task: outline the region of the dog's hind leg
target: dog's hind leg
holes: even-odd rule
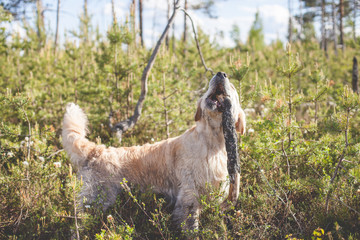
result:
[[[183,229],[186,230],[192,230],[197,229],[199,224],[198,221],[200,213],[200,205],[198,201],[198,194],[196,194],[197,191],[193,189],[182,189],[179,193],[172,216],[175,223]]]
[[[83,185],[80,194],[80,203],[82,206],[91,205],[96,206],[94,207],[101,208],[104,212],[108,208],[115,203],[116,199],[121,187],[119,182],[116,182],[109,177],[105,177],[94,171],[90,169],[83,169],[81,174],[83,181]]]

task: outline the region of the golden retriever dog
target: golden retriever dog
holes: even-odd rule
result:
[[[120,183],[126,179],[129,183],[138,185],[144,188],[150,186],[154,192],[163,194],[171,199],[175,203],[172,218],[179,227],[184,222],[183,229],[194,229],[198,227],[198,218],[200,210],[199,196],[208,192],[207,184],[220,189],[226,197],[232,191],[228,198],[237,199],[239,191],[239,174],[236,178],[236,184],[230,187],[227,166],[227,153],[225,149],[225,143],[222,126],[222,107],[220,99],[225,96],[231,100],[231,112],[236,124],[236,130],[242,134],[245,132],[245,115],[240,106],[238,95],[235,88],[223,72],[219,72],[211,79],[207,92],[198,100],[195,118],[196,124],[180,136],[161,141],[156,143],[139,146],[114,148],[96,144],[86,139],[87,125],[87,118],[83,111],[74,103],[68,104],[63,121],[62,139],[64,148],[70,157],[72,164],[78,170],[78,175],[83,181],[83,186],[80,195],[83,203],[90,204],[100,200],[104,210],[115,202],[117,196],[124,186]]]

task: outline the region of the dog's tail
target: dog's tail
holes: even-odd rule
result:
[[[73,164],[77,167],[81,165],[86,161],[88,154],[95,146],[95,144],[86,139],[87,125],[88,121],[86,116],[82,109],[77,105],[73,103],[69,103],[66,108],[66,112],[64,116],[63,122],[62,139],[63,145],[65,150],[69,155]]]

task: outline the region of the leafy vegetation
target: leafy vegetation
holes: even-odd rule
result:
[[[122,120],[131,115],[140,93],[140,78],[151,52],[139,46],[127,21],[118,27],[110,28],[105,38],[90,28],[88,19],[84,17],[75,42],[68,41],[54,54],[52,41],[44,35],[39,36],[33,28],[27,25],[25,38],[13,33],[10,40],[1,28],[0,35],[0,116],[0,238],[23,239],[67,239],[72,236],[93,239],[174,239],[184,237],[206,239],[320,239],[360,239],[360,135],[359,96],[351,91],[352,58],[359,54],[359,42],[349,41],[346,51],[337,56],[329,49],[327,57],[315,41],[310,39],[284,47],[280,41],[264,46],[262,37],[260,19],[254,25],[253,39],[246,45],[233,49],[224,48],[209,40],[207,35],[200,31],[199,39],[206,62],[215,71],[226,71],[240,94],[242,105],[247,114],[247,134],[240,139],[241,179],[240,196],[237,203],[225,212],[221,210],[217,200],[221,197],[216,190],[200,199],[203,208],[199,230],[181,233],[171,224],[171,206],[160,196],[132,189],[120,195],[115,206],[104,213],[89,208],[79,213],[76,203],[76,197],[81,185],[61,145],[61,123],[66,103],[77,102],[89,116],[89,140],[119,147],[117,139],[112,136],[108,121],[109,112],[113,111],[116,120]],[[177,49],[162,47],[149,78],[149,89],[142,116],[135,127],[124,134],[121,146],[138,145],[181,134],[192,125],[197,100],[202,94],[211,75],[203,70],[194,41],[189,39],[184,52],[184,43],[175,39]],[[9,16],[0,8],[0,21],[10,21]]]

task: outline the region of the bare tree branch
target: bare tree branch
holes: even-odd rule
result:
[[[165,38],[168,33],[169,29],[173,22],[175,18],[177,11],[179,8],[178,4],[180,0],[177,0],[175,3],[173,12],[166,26],[153,51],[148,63],[143,72],[141,79],[141,94],[138,101],[134,111],[134,114],[129,118],[113,125],[110,121],[110,127],[112,131],[116,133],[116,136],[120,143],[122,138],[122,134],[130,128],[132,128],[137,122],[140,117],[144,101],[148,91],[147,82],[150,72],[153,66],[161,45]],[[109,118],[111,121],[112,115],[112,111],[109,116]]]
[[[191,17],[185,9],[181,8],[180,10],[182,10],[189,19],[190,19],[194,35],[194,36],[196,43],[197,48],[203,65],[206,71],[210,71],[213,76],[214,74],[214,73],[212,69],[207,67],[201,51],[199,43],[197,36],[196,30],[192,19]]]
[[[180,0],[177,0],[174,5],[174,9],[171,17],[170,17],[166,26],[153,51],[148,63],[143,72],[141,79],[141,93],[133,114],[130,118],[117,123],[113,125],[112,122],[113,114],[111,110],[109,117],[109,124],[111,131],[115,133],[120,143],[123,136],[121,135],[130,128],[134,127],[141,115],[142,107],[148,91],[147,84],[148,77],[156,58],[161,45],[168,34],[170,27],[174,21],[176,14],[178,10],[182,10],[185,14],[189,18],[191,22],[195,40],[199,55],[200,55],[201,61],[204,67],[206,72],[210,71],[213,76],[214,74],[212,69],[207,67],[202,53],[200,47],[199,41],[198,40],[196,30],[192,19],[190,15],[183,9],[178,6]]]

